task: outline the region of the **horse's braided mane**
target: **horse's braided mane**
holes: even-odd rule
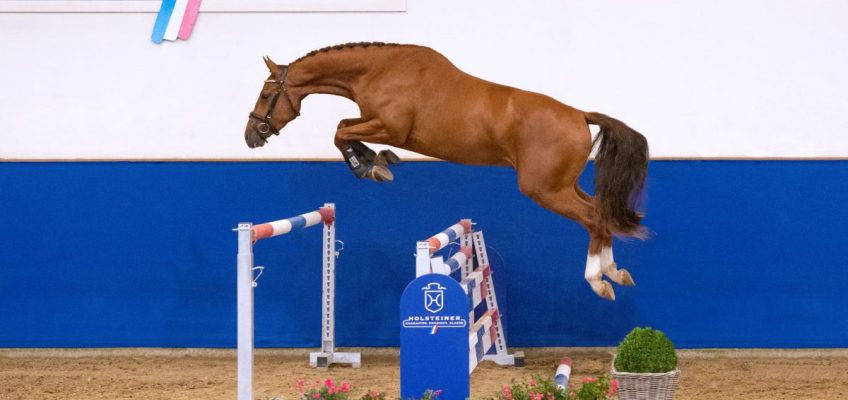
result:
[[[359,48],[377,47],[392,46],[401,46],[401,44],[394,43],[374,42],[356,42],[354,43],[349,43],[330,46],[314,50],[299,58],[292,63],[295,63],[304,59],[305,58],[318,54],[325,53],[336,50]]]

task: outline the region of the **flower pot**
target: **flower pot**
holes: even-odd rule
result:
[[[615,358],[613,358],[611,372],[612,378],[619,382],[618,393],[620,400],[672,400],[675,392],[678,386],[680,371],[676,369],[672,371],[661,373],[644,373],[620,372],[615,369]]]

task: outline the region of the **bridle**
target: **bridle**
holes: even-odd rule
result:
[[[255,119],[260,122],[256,124],[257,132],[263,135],[271,133],[275,135],[279,135],[279,129],[274,128],[271,122],[271,115],[281,94],[283,94],[288,102],[291,109],[295,112],[296,116],[300,115],[299,111],[295,109],[294,105],[288,94],[285,82],[288,70],[288,68],[281,68],[280,76],[278,81],[272,80],[266,80],[265,83],[277,83],[278,85],[271,98],[270,105],[266,114],[264,117],[252,110],[249,115],[251,119]],[[271,135],[267,135],[262,137],[265,139]]]

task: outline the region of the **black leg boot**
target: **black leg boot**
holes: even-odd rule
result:
[[[378,153],[373,162],[373,164],[377,165],[381,165],[385,166],[399,163],[400,161],[399,157],[390,150],[383,150]]]
[[[351,141],[350,144],[356,154],[361,157],[359,161],[369,165],[373,164],[374,160],[377,155],[371,148],[359,141]]]
[[[355,176],[360,179],[366,176],[368,172],[368,165],[365,164],[365,160],[359,157],[359,156],[351,146],[345,148],[343,152],[343,156],[348,166],[352,171]]]

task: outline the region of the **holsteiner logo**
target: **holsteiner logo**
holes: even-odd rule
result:
[[[437,283],[431,283],[422,289],[424,292],[424,308],[431,313],[436,313],[442,310],[444,303],[444,293],[445,287],[441,286]]]
[[[445,300],[444,295],[445,288],[436,282],[431,282],[421,289],[423,292],[423,308],[432,315],[425,314],[408,316],[402,323],[403,327],[408,328],[463,328],[467,327],[467,319],[461,315],[438,315],[439,312],[443,310]]]

